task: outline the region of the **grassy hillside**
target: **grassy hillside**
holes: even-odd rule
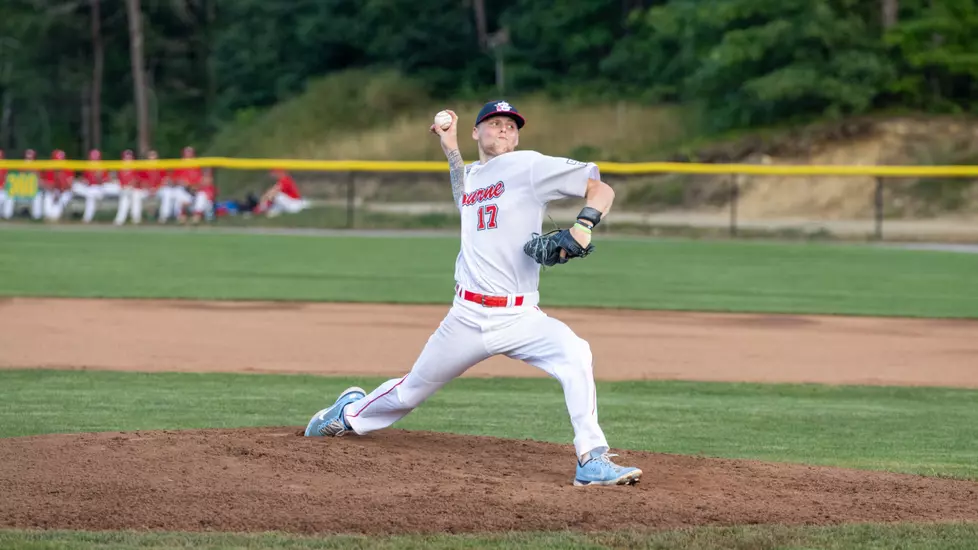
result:
[[[664,160],[792,164],[970,164],[978,156],[978,121],[975,117],[921,116],[887,113],[842,120],[826,120],[717,135],[702,133],[695,108],[622,102],[600,103],[532,95],[527,97],[507,96],[529,120],[521,135],[520,147],[591,161],[637,161]],[[475,159],[476,149],[467,132],[482,104],[493,97],[444,101],[431,97],[420,83],[393,72],[344,71],[311,82],[303,94],[263,112],[245,112],[217,136],[206,153],[239,157],[390,160],[444,160],[438,141],[426,131],[434,113],[446,107],[457,111],[463,123],[460,142],[464,158]],[[740,212],[749,218],[807,217],[862,219],[872,216],[874,177],[741,177]],[[646,211],[707,209],[725,206],[730,197],[727,175],[670,174],[608,179],[620,189],[618,207]],[[884,201],[888,218],[915,218],[978,213],[978,187],[967,180],[932,180],[890,179]],[[362,200],[435,202],[445,197],[443,174],[399,174],[392,178],[361,174],[357,175],[357,196]],[[344,199],[348,174],[297,173],[300,184],[313,199]],[[245,190],[259,192],[272,182],[261,172],[221,171],[218,178],[224,196],[244,196]]]
[[[331,75],[311,82],[303,94],[261,113],[245,113],[216,136],[207,153],[219,155],[319,159],[440,160],[444,158],[437,140],[426,131],[434,114],[445,107],[453,110],[461,117],[463,132],[470,128],[482,104],[496,97],[446,102],[432,99],[417,82],[391,72],[348,71]],[[688,138],[689,114],[676,107],[649,106],[626,102],[599,104],[534,96],[524,97],[506,96],[529,121],[521,134],[521,146],[541,150],[550,154],[574,156],[582,159],[630,161],[648,158],[650,151],[661,150]],[[465,133],[460,142],[463,154],[469,159],[476,156],[474,144]]]

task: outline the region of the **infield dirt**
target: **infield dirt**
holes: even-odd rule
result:
[[[318,439],[300,437],[301,426],[230,430],[163,431],[56,435],[0,439],[0,527],[100,530],[106,529],[244,531],[278,530],[305,533],[384,533],[647,529],[709,525],[978,520],[978,483],[887,473],[622,451],[622,461],[640,466],[646,472],[638,487],[572,488],[573,447],[531,441],[387,430],[365,437]],[[0,301],[1,366],[156,371],[227,371],[397,375],[406,371],[448,307],[333,304],[13,299]],[[565,321],[593,346],[597,379],[666,379],[912,384],[978,387],[978,322],[963,321],[552,309],[548,313]],[[498,358],[475,368],[469,375],[541,376],[532,367]]]
[[[13,298],[0,301],[0,367],[196,372],[248,372],[399,376],[406,373],[448,310],[448,305],[424,306],[282,302],[224,302],[133,300],[78,300]],[[565,322],[592,346],[595,378],[605,380],[673,379],[709,381],[792,382],[978,387],[978,320],[959,320],[748,314],[731,314],[543,308],[549,314]],[[495,357],[471,369],[465,376],[545,377],[544,373],[521,362]]]

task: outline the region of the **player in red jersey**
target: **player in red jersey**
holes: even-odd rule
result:
[[[308,203],[302,196],[294,180],[288,173],[281,169],[272,170],[271,175],[277,179],[276,183],[265,192],[260,200],[257,213],[267,212],[268,217],[273,217],[284,212],[289,213],[296,213],[307,207]]]
[[[75,175],[73,170],[45,170],[41,176],[42,187],[44,188],[43,205],[43,217],[50,221],[58,221],[63,211],[64,206],[70,198],[71,184]],[[51,160],[66,160],[66,155],[63,150],[57,149],[52,152]],[[67,194],[67,200],[62,199]]]
[[[139,212],[141,217],[142,206],[141,202],[147,198],[151,197],[155,197],[159,204],[159,209],[157,215],[158,220],[162,209],[164,196],[169,192],[169,176],[167,170],[156,168],[152,169],[145,169],[137,171],[137,188],[143,192],[134,195],[134,201],[140,201]],[[156,150],[150,150],[147,154],[147,160],[158,160],[159,156]],[[142,220],[137,221],[134,217],[134,223],[138,223]]]
[[[141,190],[137,189],[138,179],[136,171],[129,167],[125,167],[117,171],[117,178],[120,186],[118,208],[114,223],[116,225],[123,225],[131,210],[133,223],[138,223],[141,218],[142,202],[140,198],[137,202],[136,197]],[[130,150],[125,150],[122,155],[122,161],[126,163],[131,163],[134,159],[134,153]]]
[[[213,211],[216,194],[216,187],[214,184],[212,169],[204,169],[202,172],[202,178],[200,183],[196,190],[194,202],[192,209],[193,214],[192,221],[194,224],[198,224],[204,216],[211,217]]]
[[[85,170],[82,174],[82,178],[75,181],[72,186],[73,195],[84,198],[85,204],[82,220],[85,223],[89,223],[94,217],[97,207],[98,202],[104,197],[106,187],[110,182],[109,172],[100,168],[96,169]],[[102,161],[101,152],[96,149],[91,149],[88,155],[89,161]]]
[[[180,223],[186,222],[186,216],[183,210],[194,201],[194,194],[201,181],[202,172],[199,166],[174,169],[171,181],[173,186],[170,192],[172,213]],[[190,146],[183,148],[182,155],[183,160],[190,160],[195,158],[195,150]]]

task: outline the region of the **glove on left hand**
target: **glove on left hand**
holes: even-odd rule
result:
[[[593,251],[594,245],[590,244],[585,248],[580,245],[571,234],[569,229],[551,231],[542,235],[534,233],[532,238],[523,245],[524,252],[538,263],[545,266],[551,266],[565,263],[572,258],[585,257]],[[565,258],[560,257],[560,250],[565,250]]]

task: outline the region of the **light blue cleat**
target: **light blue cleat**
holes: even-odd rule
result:
[[[343,417],[343,409],[349,404],[364,398],[366,394],[361,387],[350,387],[343,392],[333,405],[320,411],[310,419],[304,434],[308,437],[325,436],[341,436],[352,430]]]
[[[618,456],[615,454],[604,453],[594,456],[583,464],[578,462],[574,484],[576,486],[600,485],[604,486],[615,485],[634,485],[638,482],[642,474],[640,469],[633,467],[625,467],[617,465],[611,461],[611,457]]]

